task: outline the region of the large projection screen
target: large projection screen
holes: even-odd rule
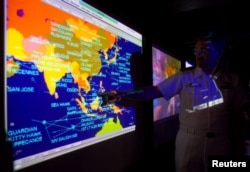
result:
[[[129,26],[124,24],[115,18],[90,5],[83,1],[77,0],[5,0],[5,82],[6,88],[5,95],[5,127],[8,139],[12,143],[14,160],[14,170],[18,170],[100,142],[135,130],[135,109],[129,105],[125,107],[117,103],[101,107],[102,99],[97,96],[99,92],[119,89],[125,90],[134,88],[130,72],[130,58],[133,53],[142,53],[142,35]]]

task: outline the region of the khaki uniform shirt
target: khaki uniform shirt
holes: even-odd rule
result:
[[[195,68],[182,71],[158,84],[158,87],[162,93],[165,99],[169,100],[173,95],[180,94],[181,108],[179,116],[180,128],[176,138],[176,151],[175,155],[176,161],[176,171],[186,172],[187,171],[205,171],[204,168],[206,169],[207,157],[210,155],[229,155],[231,147],[230,134],[231,122],[235,115],[237,118],[236,110],[241,108],[247,101],[246,95],[240,84],[237,75],[225,71],[219,70],[212,76],[205,73],[199,68]]]

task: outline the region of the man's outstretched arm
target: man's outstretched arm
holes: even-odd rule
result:
[[[118,101],[119,101],[124,98],[132,99],[137,100],[150,100],[161,97],[163,96],[158,87],[154,86],[148,86],[150,87],[146,87],[138,89],[133,90],[121,91],[116,91],[116,90],[108,92],[100,93],[99,92],[98,96],[102,97],[103,102],[102,105],[103,106],[107,104],[112,103]]]

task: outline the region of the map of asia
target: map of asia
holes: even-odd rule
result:
[[[81,141],[91,139],[124,129],[128,127],[135,126],[135,113],[133,108],[129,106],[124,106],[117,103],[104,106],[99,106],[102,102],[101,98],[96,95],[101,91],[120,90],[133,88],[130,72],[130,64],[129,59],[133,52],[141,52],[141,47],[117,35],[51,6],[38,0],[32,0],[33,5],[29,5],[30,0],[9,0],[7,8],[6,26],[6,74],[7,120],[6,120],[8,140],[12,142],[13,146],[15,159],[17,159]]]

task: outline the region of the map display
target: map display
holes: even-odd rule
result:
[[[6,83],[6,127],[8,140],[12,142],[15,165],[15,169],[23,168],[23,163],[36,158],[38,162],[51,157],[61,151],[66,153],[130,131],[135,130],[135,112],[133,107],[125,107],[117,103],[101,107],[102,99],[96,95],[100,92],[120,89],[125,90],[134,88],[130,73],[130,56],[135,52],[141,52],[141,46],[107,29],[78,17],[64,9],[57,8],[40,0],[8,0],[6,10],[6,55],[5,59]]]

